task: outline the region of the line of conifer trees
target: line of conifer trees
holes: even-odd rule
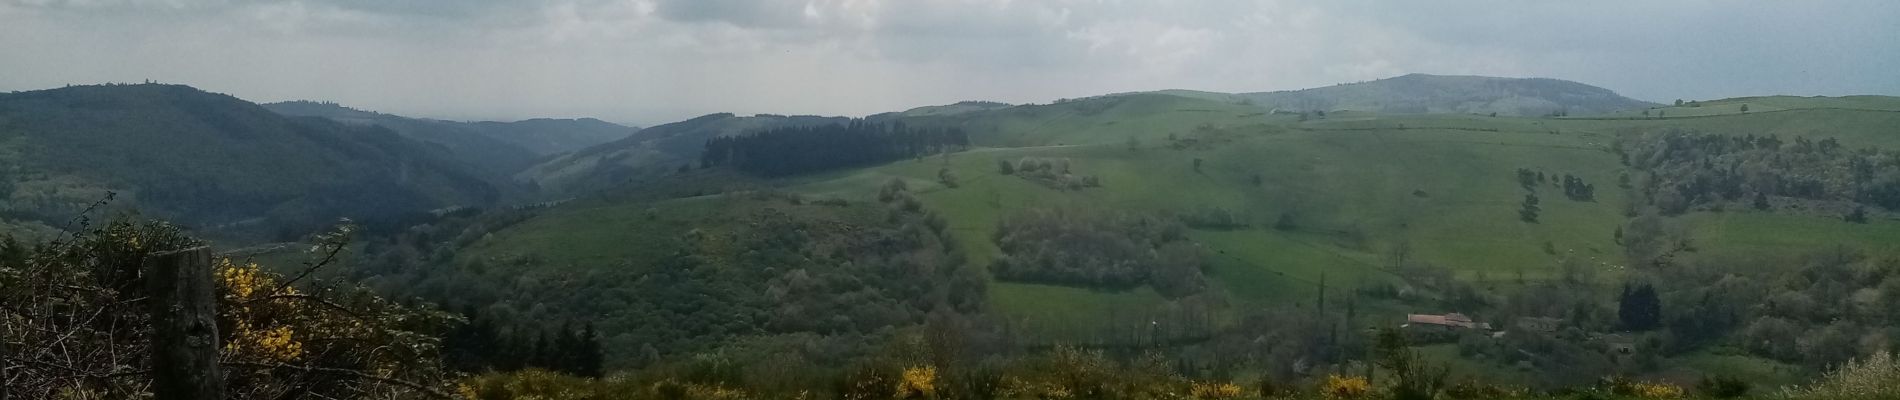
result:
[[[700,162],[701,167],[730,166],[748,173],[764,176],[784,176],[847,167],[868,165],[936,153],[959,151],[969,147],[969,139],[966,133],[957,128],[912,128],[901,122],[887,124],[870,122],[859,119],[845,124],[772,128],[740,136],[720,137],[707,140]]]
[[[447,365],[456,370],[479,373],[488,371],[507,372],[531,368],[537,368],[579,376],[596,378],[602,376],[604,355],[598,334],[590,322],[577,330],[569,323],[552,332],[518,329],[505,333],[492,319],[468,316],[470,322],[444,334],[442,344],[443,356]]]

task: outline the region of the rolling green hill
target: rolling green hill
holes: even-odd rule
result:
[[[1900,221],[1878,209],[1866,223],[1847,223],[1832,204],[1777,196],[1773,210],[1752,209],[1745,200],[1714,200],[1680,214],[1653,217],[1643,171],[1624,163],[1622,150],[1629,142],[1677,131],[1809,141],[1836,140],[1844,147],[1900,149],[1895,98],[1754,98],[1699,102],[1700,114],[1669,106],[1666,117],[1619,113],[1561,118],[1532,118],[1459,112],[1427,114],[1337,111],[1321,116],[1272,113],[1225,98],[1145,93],[1033,105],[916,114],[894,119],[912,126],[957,127],[969,132],[976,149],[939,156],[773,180],[716,178],[721,170],[697,171],[659,182],[719,181],[741,188],[773,187],[811,199],[839,198],[853,204],[876,203],[893,181],[903,181],[923,209],[941,217],[959,253],[978,274],[1005,253],[997,244],[999,222],[1027,209],[1115,210],[1178,217],[1191,223],[1185,237],[1206,252],[1209,287],[1204,295],[1165,296],[1146,286],[1119,290],[989,279],[987,310],[1010,323],[1011,332],[1047,342],[1117,343],[1103,333],[1125,331],[1133,322],[1190,321],[1211,311],[1218,326],[1255,310],[1311,306],[1325,286],[1337,297],[1361,298],[1354,323],[1385,327],[1409,313],[1440,313],[1501,302],[1515,289],[1564,281],[1604,291],[1654,272],[1631,263],[1631,243],[1648,240],[1681,241],[1673,262],[1693,266],[1748,258],[1750,265],[1796,265],[1801,254],[1842,244],[1877,254],[1900,254]],[[654,197],[676,183],[646,183],[622,189],[650,194],[593,196],[583,205],[565,205],[496,233],[470,249],[478,254],[559,254],[562,270],[598,271],[621,267],[599,260],[624,260],[633,247],[590,245],[593,236],[668,237],[638,222],[615,224],[612,232],[586,233],[592,221],[634,221],[642,215],[676,215],[683,204],[728,204],[716,184]],[[1022,172],[1006,174],[998,166],[1039,160],[1060,162],[1071,174],[1099,181],[1099,187],[1058,185]],[[673,147],[762,121],[715,115],[654,129],[691,135]],[[655,157],[666,137],[643,134],[628,139],[648,143],[618,157]],[[1520,214],[1527,193],[1541,198],[1533,221]],[[1590,196],[1573,197],[1564,179],[1595,188]],[[1694,370],[1706,354],[1668,362]],[[1229,216],[1220,224],[1192,223],[1208,213]],[[1526,172],[1548,176],[1529,185],[1519,178]],[[1643,236],[1650,223],[1664,240]],[[595,149],[575,154],[596,156],[615,150]],[[1762,379],[1788,380],[1779,371]],[[1740,113],[1739,103],[1760,104]]]
[[[190,226],[253,240],[293,237],[344,216],[375,224],[442,207],[493,203],[504,191],[442,150],[377,127],[357,127],[317,118],[287,118],[240,99],[181,86],[148,84],[81,86],[0,95],[0,159],[7,159],[5,209],[11,223],[26,226],[63,223],[110,191],[118,194],[113,206],[134,208]]]
[[[1167,90],[1159,93],[1227,102],[1243,102],[1264,108],[1298,112],[1325,111],[1362,111],[1395,114],[1447,113],[1490,114],[1513,116],[1544,116],[1560,112],[1572,115],[1589,115],[1653,107],[1657,104],[1622,97],[1607,89],[1564,80],[1540,78],[1511,78],[1409,74],[1402,76],[1371,81],[1289,91],[1241,93],[1234,94],[1183,90]]]

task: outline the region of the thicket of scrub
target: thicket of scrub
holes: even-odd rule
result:
[[[1000,222],[992,238],[1003,254],[990,265],[990,270],[997,278],[1005,280],[1123,290],[1147,284],[1167,297],[1182,297],[1203,291],[1207,285],[1202,271],[1206,265],[1205,251],[1185,238],[1186,228],[1176,219],[1128,212],[1069,209],[1034,209],[1011,215]]]

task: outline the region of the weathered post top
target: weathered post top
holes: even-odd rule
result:
[[[204,246],[154,254],[146,259],[145,270],[153,332],[153,391],[157,400],[195,400],[223,398],[223,378],[217,364],[221,347],[216,322],[216,300],[210,249]]]

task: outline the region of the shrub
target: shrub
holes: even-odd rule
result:
[[[1235,384],[1226,382],[1194,382],[1190,387],[1189,393],[1191,398],[1208,400],[1217,399],[1237,399],[1242,396],[1243,390],[1241,387]]]
[[[1365,377],[1353,376],[1329,375],[1322,384],[1320,388],[1321,395],[1324,399],[1335,400],[1361,399],[1367,397],[1371,391],[1370,383]]]
[[[1732,377],[1724,376],[1706,377],[1698,383],[1696,387],[1698,392],[1705,396],[1721,399],[1738,398],[1746,395],[1751,390],[1751,384],[1747,381]]]
[[[888,399],[893,397],[894,389],[900,387],[900,378],[892,374],[888,369],[874,365],[865,365],[857,368],[848,373],[838,384],[837,392],[840,398],[846,400],[863,400]]]
[[[1883,399],[1893,399],[1895,393],[1900,393],[1900,360],[1896,360],[1893,354],[1883,352],[1864,359],[1848,361],[1839,368],[1824,375],[1811,385],[1791,390],[1787,393],[1787,398],[1804,400],[1809,399],[1866,400]]]
[[[932,366],[917,366],[903,369],[894,397],[898,399],[932,399],[937,398],[937,369]]]

